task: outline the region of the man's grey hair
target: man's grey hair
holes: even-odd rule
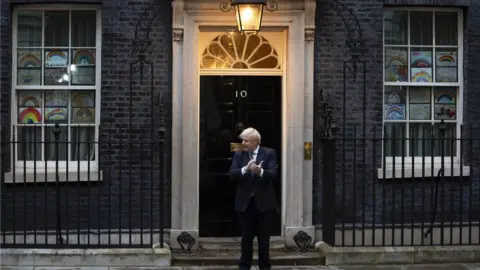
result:
[[[259,132],[255,129],[250,127],[242,131],[242,132],[239,136],[239,138],[243,140],[244,139],[252,139],[258,141],[259,144],[261,141],[261,136]]]

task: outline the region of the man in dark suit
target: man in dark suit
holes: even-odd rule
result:
[[[241,249],[241,256],[239,265],[239,269],[244,270],[250,269],[252,264],[253,250],[253,239],[256,234],[258,245],[259,267],[262,270],[271,269],[269,250],[269,245],[272,222],[278,206],[275,194],[273,183],[276,180],[278,167],[275,150],[265,147],[260,146],[261,137],[258,131],[253,128],[247,128],[238,136],[242,139],[243,151],[235,152],[232,162],[229,174],[231,179],[238,180],[238,184],[235,201],[235,209],[239,214],[239,224],[242,232]]]

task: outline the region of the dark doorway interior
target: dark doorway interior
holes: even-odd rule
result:
[[[275,184],[277,199],[280,204],[282,203],[281,192],[281,174],[282,110],[282,78],[278,76],[201,76],[200,81],[200,203],[200,217],[199,232],[201,237],[231,237],[240,236],[237,219],[237,214],[234,210],[234,201],[237,182],[230,180],[228,176],[228,172],[233,154],[230,150],[230,142],[240,142],[238,136],[242,130],[250,126],[256,128],[262,136],[262,145],[276,149],[279,173]],[[279,213],[274,225],[274,235],[280,235],[281,218]]]

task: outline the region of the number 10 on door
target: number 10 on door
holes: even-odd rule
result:
[[[237,99],[240,95],[241,98],[243,98],[247,97],[248,94],[246,90],[242,90],[239,92],[240,91],[236,91],[236,97]]]

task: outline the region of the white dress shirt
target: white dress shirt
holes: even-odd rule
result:
[[[256,158],[258,154],[259,148],[261,146],[257,146],[257,147],[253,153],[252,154],[252,159],[254,159],[256,164]],[[241,169],[242,176],[243,175],[247,174],[246,173],[246,168],[247,170],[246,166]],[[263,176],[264,171],[262,167],[260,174],[260,177],[264,177]]]

